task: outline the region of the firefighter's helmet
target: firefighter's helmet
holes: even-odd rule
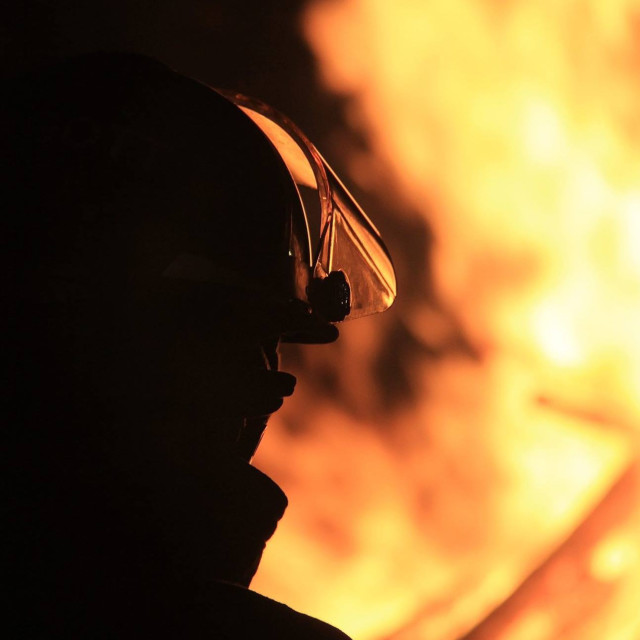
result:
[[[108,281],[116,273],[143,287],[180,282],[211,283],[298,305],[331,323],[385,310],[395,299],[396,285],[392,262],[379,234],[317,150],[291,121],[261,102],[233,93],[212,89],[149,58],[133,54],[107,53],[79,56],[11,82],[5,107],[11,127],[2,134],[18,152],[9,179],[24,185],[17,207],[29,212],[31,227],[40,229],[41,241],[31,248],[33,261],[49,266],[62,279]],[[59,228],[77,230],[65,236]]]

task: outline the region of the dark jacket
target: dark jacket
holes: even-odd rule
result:
[[[4,627],[15,629],[9,637],[26,640],[64,638],[101,639],[160,638],[203,639],[344,640],[348,637],[333,627],[247,589],[265,546],[286,506],[286,498],[278,486],[258,470],[241,461],[219,463],[206,483],[192,476],[164,483],[156,477],[149,487],[137,477],[135,482],[120,468],[118,473],[94,461],[83,468],[79,452],[40,441],[36,446],[28,430],[20,429],[22,436],[9,447],[7,516],[3,530],[3,575],[5,602],[11,612]]]

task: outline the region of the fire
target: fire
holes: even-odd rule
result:
[[[365,421],[328,399],[318,411],[311,387],[302,389],[271,428],[258,461],[289,493],[290,511],[267,551],[255,588],[335,624],[361,640],[391,638],[549,640],[626,639],[640,634],[637,594],[640,590],[640,492],[637,427],[640,421],[640,173],[639,0],[513,1],[500,3],[476,0],[315,0],[304,13],[303,26],[327,88],[348,97],[351,123],[369,140],[370,157],[353,157],[353,177],[366,185],[376,167],[383,167],[389,189],[428,222],[436,240],[430,267],[439,307],[457,319],[477,359],[451,348],[438,361],[423,359],[410,373],[420,401],[395,412],[372,411]],[[386,319],[374,318],[343,328],[344,383],[355,398],[368,397],[368,369],[383,338]],[[401,309],[407,330],[424,345],[448,332],[434,306],[414,303]],[[303,423],[304,428],[295,437],[288,425]]]

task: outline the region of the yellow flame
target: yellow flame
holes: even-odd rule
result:
[[[267,551],[257,586],[362,638],[381,638],[420,618],[420,636],[444,640],[459,637],[505,597],[561,542],[604,494],[634,453],[626,439],[584,424],[580,416],[597,416],[600,423],[640,425],[640,88],[638,84],[640,0],[513,0],[506,2],[471,0],[316,0],[305,13],[304,28],[327,88],[350,97],[350,121],[366,134],[378,163],[383,163],[402,195],[433,227],[436,245],[432,267],[440,301],[453,311],[484,358],[478,365],[455,356],[417,370],[415,385],[425,391],[419,404],[394,420],[392,441],[375,435],[336,410],[320,418],[314,435],[294,440],[275,430],[260,459],[293,498],[289,517]],[[611,580],[635,552],[619,547],[598,550],[590,564],[593,574]],[[533,609],[510,638],[556,638],[552,619]],[[359,335],[356,327],[342,337],[364,359],[374,336]],[[314,585],[302,593],[295,587],[300,578]],[[624,603],[625,625],[636,612]],[[429,314],[419,309],[408,326]],[[535,402],[541,396],[549,401],[547,408]],[[288,419],[295,416],[295,397]]]
[[[637,572],[640,561],[640,552],[638,548],[638,542],[633,533],[624,531],[609,537],[601,542],[592,553],[590,567],[591,573],[599,580],[608,582],[616,580],[626,573]]]

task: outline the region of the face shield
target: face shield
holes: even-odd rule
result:
[[[396,296],[396,279],[392,261],[378,231],[314,146],[292,121],[265,104],[237,93],[219,92],[243,111],[262,131],[276,148],[287,167],[296,186],[302,205],[304,220],[292,221],[290,251],[291,257],[308,261],[308,251],[302,250],[300,234],[306,229],[307,238],[311,238],[311,259],[305,267],[294,271],[304,301],[327,320],[332,322],[356,318],[383,311],[390,307]]]

